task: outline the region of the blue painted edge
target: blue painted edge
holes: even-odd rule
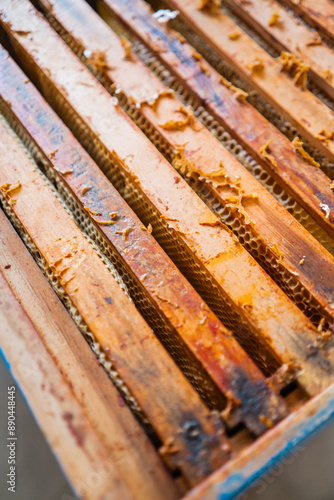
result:
[[[0,357],[3,361],[8,370],[11,371],[9,362],[7,360],[0,346]]]
[[[321,408],[311,417],[305,416],[304,421],[300,421],[294,435],[287,440],[285,446],[277,446],[277,452],[269,458],[263,461],[263,465],[254,471],[247,471],[247,466],[237,472],[232,473],[221,483],[215,486],[217,500],[247,500],[249,497],[246,491],[249,487],[262,477],[269,473],[271,469],[280,462],[281,464],[287,463],[287,458],[292,456],[298,454],[298,449],[334,418],[334,395],[326,401],[325,407]],[[284,433],[281,440],[284,441]]]

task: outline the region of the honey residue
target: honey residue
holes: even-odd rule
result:
[[[4,184],[0,186],[0,190],[3,194],[5,198],[5,200],[10,204],[8,205],[13,205],[16,201],[13,197],[14,195],[18,193],[22,186],[20,181],[18,181],[16,185],[13,186],[12,184],[8,183],[4,183]]]
[[[259,72],[263,71],[264,67],[264,63],[262,59],[260,58],[255,57],[250,63],[246,64],[246,68],[250,69],[252,73]]]
[[[247,97],[248,97],[248,93],[239,88],[235,86],[223,77],[221,76],[219,80],[219,82],[231,90],[235,93],[235,97],[237,101],[241,102],[245,102]]]
[[[329,144],[329,141],[333,141],[334,139],[334,131],[328,133],[323,129],[317,136],[317,138],[321,141],[327,143],[325,144]]]
[[[327,81],[332,82],[333,78],[333,75],[330,69],[326,69],[328,70],[323,71],[323,75]]]
[[[207,173],[196,167],[192,161],[188,160],[184,153],[185,148],[181,145],[175,152],[173,164],[174,168],[180,172],[182,176],[193,178],[197,180],[204,181],[216,189],[224,187],[229,189],[231,193],[225,194],[221,192],[219,194],[224,201],[226,207],[230,208],[237,212],[243,219],[244,224],[253,226],[256,223],[251,219],[250,219],[243,206],[242,202],[247,199],[257,199],[257,194],[246,194],[240,186],[240,181],[237,177],[234,181],[226,172],[222,162],[220,162],[219,169]]]
[[[135,103],[136,109],[140,109],[143,104],[145,104],[149,106],[154,110],[156,110],[159,102],[162,97],[174,97],[174,90],[170,89],[164,89],[155,94],[151,97],[142,99],[143,100],[136,101],[131,97],[130,96],[130,100]]]
[[[190,106],[184,107],[185,106],[180,106],[180,107],[177,111],[185,116],[186,117],[182,120],[170,120],[163,124],[159,124],[160,127],[166,130],[183,130],[186,128],[185,127],[189,126],[195,130],[196,130],[195,125],[195,119],[192,111]]]
[[[110,66],[108,65],[106,61],[106,57],[104,52],[100,50],[93,52],[85,50],[84,53],[87,59],[87,64],[91,66],[97,71],[101,73],[105,73],[106,71],[110,70]]]
[[[211,14],[216,14],[219,12],[220,8],[220,0],[200,0],[198,8],[200,10],[202,10]]]
[[[309,163],[314,166],[319,167],[320,167],[320,164],[315,161],[304,149],[303,147],[303,143],[300,139],[299,137],[295,137],[291,144],[292,144],[293,149],[299,154]]]
[[[240,37],[240,33],[236,31],[234,32],[233,32],[229,34],[229,38],[232,40],[235,40],[239,38]]]
[[[312,31],[311,37],[312,37],[310,41],[306,43],[306,47],[307,46],[321,45],[322,44],[322,40],[318,32],[314,31],[313,33]]]
[[[281,66],[280,70],[287,73],[293,77],[293,81],[295,85],[299,87],[304,89],[306,88],[307,78],[309,67],[306,63],[304,63],[300,57],[288,52],[283,51],[278,59]]]
[[[269,140],[260,148],[259,153],[266,159],[274,166],[277,167],[277,163],[273,155],[269,154],[268,149],[269,145],[271,141]]]
[[[280,15],[278,9],[276,9],[272,14],[270,19],[268,23],[269,27],[270,26],[278,25],[280,22]]]
[[[125,59],[129,60],[132,58],[132,54],[131,50],[132,46],[132,43],[130,42],[122,35],[120,39],[122,47],[124,48],[125,58]]]

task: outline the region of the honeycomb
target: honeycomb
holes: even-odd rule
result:
[[[155,304],[141,283],[135,279],[117,252],[108,241],[98,230],[85,211],[79,204],[59,175],[25,132],[22,126],[12,115],[0,100],[0,110],[33,158],[45,174],[54,193],[72,218],[80,228],[85,236],[128,296],[134,303],[162,343],[174,359],[184,374],[192,384],[210,409],[223,409],[226,403],[226,399],[200,363],[195,357],[170,323]],[[62,290],[62,297],[67,294]],[[49,278],[49,271],[45,274]],[[61,288],[60,284],[56,285]]]
[[[110,153],[96,136],[92,136],[88,127],[53,86],[44,78],[40,84],[40,88],[44,96],[49,100],[56,111],[100,167],[106,176],[144,222],[151,223],[156,231],[159,226],[166,237],[166,240],[158,238],[154,232],[155,237],[192,284],[196,286],[197,290],[212,308],[225,325],[233,330],[239,342],[266,375],[273,373],[278,368],[279,364],[274,354],[256,338],[255,332],[250,332],[243,319],[234,311],[218,285],[213,286],[213,280],[207,271],[201,268],[197,260],[192,256],[181,238],[165,224],[157,213],[154,220],[149,220],[142,215],[146,212],[154,215],[155,209],[145,197],[146,205],[144,203],[143,196],[136,188],[137,184],[126,172],[121,170],[121,166],[116,164]],[[172,242],[173,249],[169,252],[166,246],[167,240]],[[136,195],[129,197],[130,188]],[[183,246],[184,252],[180,251]],[[185,260],[184,263],[181,254]]]
[[[198,100],[187,92],[177,79],[171,76],[169,72],[151,53],[142,43],[134,38],[132,46],[132,50],[159,79],[169,88],[173,89],[181,101],[194,109],[194,114],[206,128],[208,128],[224,147],[229,150],[266,189],[329,251],[334,255],[334,240],[309,216],[305,210],[278,185],[266,170],[257,163],[202,106],[198,105]],[[322,319],[323,313],[318,303],[293,274],[277,261],[277,257],[252,230],[250,226],[241,223],[233,212],[233,208],[223,205],[219,199],[210,190],[209,185],[185,178],[208,206],[234,233],[242,244],[285,292],[310,319],[317,326]],[[174,155],[174,150],[126,96],[122,92],[116,96],[119,103],[129,116],[168,160],[173,163]],[[52,15],[48,15],[49,22],[80,59],[87,64],[83,48],[58,22]],[[91,66],[90,69],[111,94],[115,93],[116,85],[102,72]],[[120,35],[125,32],[116,22],[114,27]],[[99,157],[98,164],[103,158]]]

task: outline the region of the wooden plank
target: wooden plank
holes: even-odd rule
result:
[[[262,244],[261,250],[256,246],[255,258],[263,253],[262,264],[281,283],[291,283],[290,298],[302,297],[297,304],[310,313],[312,306],[308,297],[310,293],[326,312],[330,321],[334,323],[334,309],[329,307],[334,298],[334,260],[309,234],[266,190],[200,123],[193,115],[188,121],[181,103],[174,95],[162,101],[154,109],[144,104],[136,114],[144,117],[159,133],[174,151],[180,144],[184,144],[183,159],[191,163],[194,172],[188,172],[189,176],[201,173],[201,177],[207,176],[206,191],[214,194],[210,207],[225,207],[225,218],[229,216],[240,221],[240,228],[241,239],[245,241],[245,230],[253,241]],[[116,88],[122,89],[122,94],[131,102],[140,102],[144,99],[149,100],[151,96],[167,92],[167,88],[145,66],[133,53],[130,59],[124,59],[124,48],[121,40],[83,0],[54,0],[51,12],[48,4],[40,0],[39,3],[53,26],[57,23],[59,31],[77,54],[84,54],[88,49],[95,54],[102,53],[108,68],[100,72],[101,81],[107,89]],[[229,202],[231,198],[237,200],[240,193],[257,195],[256,199],[244,199],[241,206]],[[210,183],[210,172],[217,171],[223,167],[224,174],[215,178],[216,183],[224,183],[223,187],[216,187]],[[297,295],[295,287],[296,275],[299,282],[308,293]],[[93,64],[89,65],[89,57],[87,63],[92,71],[96,70]],[[246,243],[246,248],[252,253],[253,247]],[[300,266],[303,255],[308,256]],[[314,277],[315,273],[319,278],[315,284]],[[10,71],[6,68],[3,72],[8,75]],[[176,167],[182,162],[173,162]],[[200,185],[199,195],[204,186]],[[177,119],[182,125],[175,124]],[[185,167],[181,163],[180,170]],[[225,174],[229,179],[228,183]]]
[[[240,16],[266,40],[279,51],[287,51],[295,54],[310,66],[308,74],[313,81],[334,99],[334,52],[321,38],[317,31],[312,30],[303,23],[288,11],[281,7],[280,3],[275,0],[258,0],[255,2],[246,3],[241,0],[225,0],[225,3],[234,10],[236,14]]]
[[[156,338],[112,274],[103,263],[49,188],[32,162],[6,127],[1,125],[1,152],[0,171],[2,200],[6,199],[12,211],[18,219],[59,282],[73,305],[77,309],[107,358],[116,370],[122,382],[143,411],[165,446],[167,458],[172,466],[179,468],[190,485],[196,484],[228,457],[228,452],[220,447],[228,442],[219,429],[219,422],[213,421],[208,410]],[[150,352],[149,365],[142,363]],[[171,441],[175,452],[170,457]],[[41,213],[46,214],[41,221]],[[161,390],[166,383],[166,390]]]
[[[319,336],[310,322],[270,279],[167,162],[129,119],[117,104],[76,58],[50,27],[26,1],[8,2],[3,7],[2,24],[21,63],[57,109],[81,138],[91,153],[102,164],[106,162],[109,169],[114,158],[114,178],[124,175],[127,181],[125,196],[136,208],[145,222],[152,223],[156,234],[188,276],[201,290],[213,307],[229,322],[237,326],[235,331],[240,341],[244,343],[258,360],[269,351],[262,351],[263,345],[282,362],[290,362],[298,371],[297,377],[301,385],[310,393],[316,393],[329,384],[332,378],[332,343],[318,343]],[[317,346],[314,356],[310,356],[310,350],[315,342]],[[169,222],[164,225],[162,217]],[[29,30],[28,36],[21,35]]]
[[[6,217],[0,210],[0,263],[1,313],[6,320],[0,324],[11,326],[10,335],[3,327],[1,331],[1,345],[32,409],[77,493],[85,498],[95,497],[94,473],[98,475],[98,482],[104,483],[104,493],[113,494],[113,498],[152,499],[167,497],[171,500],[180,497],[180,493],[165,468],[145,433],[122,399],[119,393],[101,366],[97,364],[95,356]],[[74,430],[78,430],[77,440],[71,432],[71,426],[64,416],[73,414]],[[45,414],[49,408],[46,399],[57,407],[57,417]],[[95,443],[93,450],[81,460],[80,455],[87,452],[87,442]],[[66,403],[60,398],[61,393],[66,394]],[[63,418],[59,427],[58,410]],[[100,491],[101,498],[107,498]],[[86,422],[81,429],[81,421]],[[67,452],[71,445],[71,455]],[[69,425],[64,429],[64,422]]]
[[[312,145],[331,161],[334,162],[334,138],[326,143],[320,137],[323,130],[329,135],[332,133],[334,112],[308,90],[297,86],[289,75],[280,70],[281,66],[280,60],[273,58],[263,49],[233,21],[221,11],[214,15],[198,9],[198,5],[191,0],[168,0],[167,5],[180,11],[183,18],[195,32],[199,34],[220,57],[227,62],[238,75],[255,90],[303,136]],[[231,39],[230,35],[238,31],[241,35],[235,39]],[[259,61],[259,69],[253,69],[253,61]]]
[[[248,494],[245,489],[262,476],[272,470],[271,479],[278,476],[277,471],[282,470],[283,465],[288,465],[307,445],[307,441],[313,434],[332,421],[334,414],[334,388],[333,383],[328,389],[304,405],[274,429],[266,434],[255,443],[244,450],[227,464],[183,497],[183,500],[217,500],[217,498],[223,498],[227,500],[233,500],[237,498],[244,498]],[[265,482],[260,479],[258,491],[263,487]]]
[[[92,223],[98,227],[106,242],[113,247],[121,262],[128,270],[134,281],[128,283],[139,305],[151,301],[155,307],[142,309],[147,318],[154,317],[154,323],[162,338],[180,363],[181,367],[211,406],[216,407],[227,399],[239,400],[240,404],[229,413],[227,423],[244,422],[254,434],[260,434],[267,428],[258,417],[264,415],[275,423],[285,414],[285,406],[266,384],[264,377],[235,340],[174,265],[148,231],[143,231],[143,225],[85,151],[42,98],[23,73],[0,47],[0,70],[4,76],[0,84],[0,94],[5,103],[11,102],[5,113],[11,123],[20,124],[24,131],[21,136],[30,137],[41,161],[42,156],[54,173],[64,170],[64,165],[71,166],[72,174],[62,175],[62,181],[76,198],[81,207],[87,204],[96,212],[103,213],[118,212],[117,225],[99,225],[95,218],[91,218]],[[133,248],[119,233],[131,226],[136,236],[136,244]],[[175,338],[179,334],[200,363],[196,363],[185,349],[178,345]],[[212,383],[202,366],[207,369],[217,386],[212,387]],[[244,381],[243,387],[234,383],[241,375]],[[157,317],[163,313],[162,323],[157,325]],[[250,384],[249,391],[244,391],[244,384]],[[82,194],[86,186],[92,186],[90,190]],[[142,280],[144,284],[141,292],[138,285]],[[253,393],[250,399],[245,392]],[[175,329],[170,330],[169,323]]]
[[[197,106],[201,106],[237,140],[253,157],[258,163],[270,173],[277,183],[283,187],[329,234],[334,235],[334,197],[328,177],[318,168],[311,165],[294,151],[289,140],[247,102],[239,102],[235,97],[235,92],[220,83],[220,75],[205,63],[205,72],[198,67],[198,62],[193,57],[194,49],[182,39],[171,28],[165,29],[152,18],[152,12],[143,0],[100,0],[97,5],[102,16],[109,19],[115,17],[123,22],[149,49],[168,69],[191,95]],[[273,163],[260,153],[260,149],[270,140],[270,154],[275,158]],[[327,218],[321,206],[325,203],[329,208],[329,215]]]
[[[283,3],[293,10],[312,26],[317,28],[324,35],[333,41],[334,37],[334,8],[333,3],[329,0],[318,0],[316,3],[312,0],[291,0],[281,0]]]
[[[93,489],[94,498],[101,499],[133,498],[121,482],[116,472],[110,463],[108,451],[99,438],[62,377],[56,364],[44,346],[23,310],[0,273],[0,317],[1,325],[0,336],[1,348],[12,367],[13,375],[19,384],[23,393],[28,395],[30,404],[49,443],[59,458],[72,484],[83,499],[91,498]],[[94,488],[91,487],[94,477],[98,478]]]

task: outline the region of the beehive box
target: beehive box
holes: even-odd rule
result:
[[[331,28],[325,18],[311,16],[306,1],[291,11],[274,1],[264,2],[185,0],[152,1],[150,6],[142,0],[98,0],[90,5],[83,0],[2,0],[0,12],[1,117],[0,172],[1,225],[0,254],[1,320],[5,326],[0,335],[0,345],[79,498],[179,499],[234,498],[281,456],[332,416],[334,397],[334,200],[333,56]],[[324,2],[329,13],[334,10],[330,2]]]

